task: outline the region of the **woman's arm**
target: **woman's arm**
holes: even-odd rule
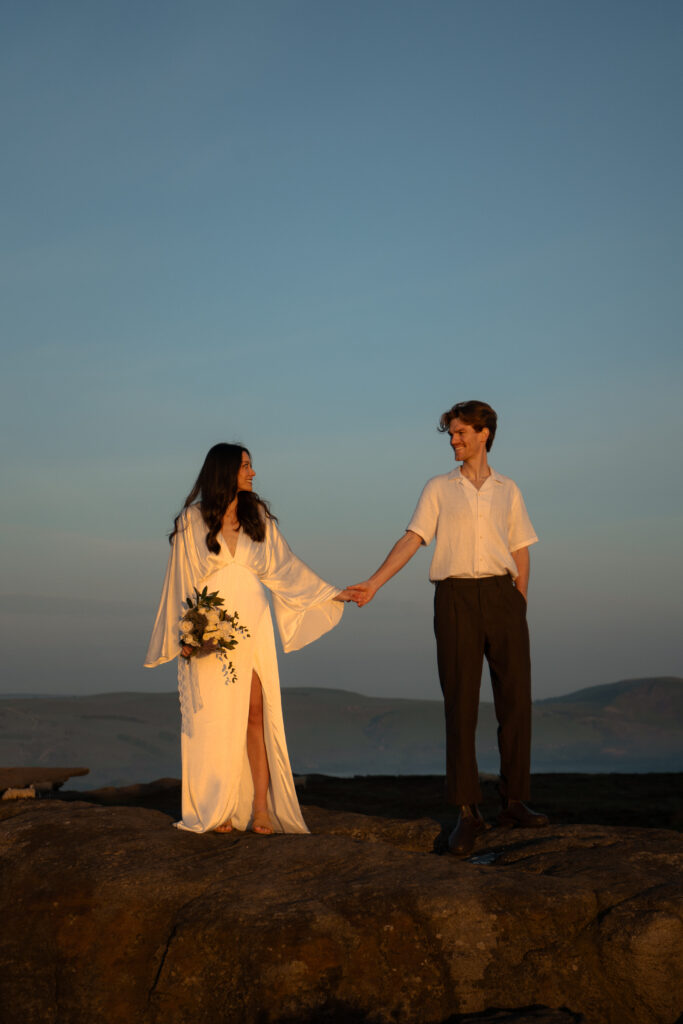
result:
[[[355,595],[326,582],[292,552],[275,523],[269,519],[264,552],[263,567],[258,573],[260,580],[272,593],[273,609],[285,652],[298,649],[312,642],[335,626],[340,620],[344,609],[340,606],[345,600],[355,599]]]

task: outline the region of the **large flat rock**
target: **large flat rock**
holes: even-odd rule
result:
[[[558,824],[539,831],[488,831],[470,862],[443,855],[441,827],[433,818],[400,819],[307,805],[304,812],[314,835],[261,837],[249,834],[193,836],[173,830],[168,813],[143,807],[48,799],[0,807],[0,1019],[5,1024],[220,1024],[224,1022],[445,1022],[487,1012],[486,1021],[583,1021],[590,1024],[673,1024],[683,1009],[679,984],[683,966],[682,838],[671,830]]]
[[[24,767],[0,767],[0,792],[10,788],[22,788],[30,786],[48,790],[57,789],[72,777],[83,776],[89,774],[89,769],[85,767],[61,767],[28,766]]]

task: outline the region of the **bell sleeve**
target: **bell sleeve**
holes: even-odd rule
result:
[[[274,612],[283,646],[285,652],[297,650],[316,640],[337,625],[343,613],[343,603],[333,600],[341,590],[325,582],[292,552],[273,520],[268,519],[266,523],[267,558],[265,571],[260,580],[272,592]]]
[[[195,532],[192,527],[189,510],[182,515],[178,531],[174,536],[159,606],[151,638],[144,665],[151,668],[172,660],[179,652],[179,634],[178,625],[183,609],[183,603],[201,577],[202,571],[201,560],[197,551]]]

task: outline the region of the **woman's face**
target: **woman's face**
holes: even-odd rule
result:
[[[242,452],[242,462],[237,477],[237,491],[252,491],[252,481],[255,475],[255,471],[253,470],[249,454],[245,451]]]

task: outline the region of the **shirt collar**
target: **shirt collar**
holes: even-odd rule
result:
[[[461,467],[458,466],[448,474],[448,478],[457,481],[463,486],[466,478],[461,473]],[[499,483],[503,483],[503,477],[494,470],[493,467],[489,466],[490,472],[490,477],[493,482]]]

